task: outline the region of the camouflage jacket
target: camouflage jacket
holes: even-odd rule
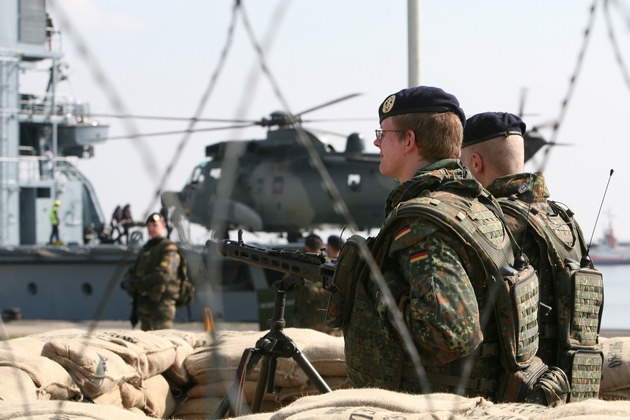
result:
[[[425,370],[431,374],[446,375],[454,378],[461,374],[463,360],[479,348],[483,341],[496,343],[498,339],[495,322],[482,326],[480,322],[480,313],[484,305],[487,281],[486,270],[461,249],[465,246],[454,234],[444,231],[434,224],[419,218],[408,218],[380,234],[392,235],[388,255],[381,269],[415,343]],[[420,386],[412,364],[404,351],[393,327],[380,307],[374,285],[368,280],[363,279],[359,281],[349,323],[344,329],[348,370],[354,386],[370,386],[409,392],[421,392]],[[457,160],[440,160],[418,171],[415,176],[392,191],[386,201],[386,215],[401,203],[420,196],[431,197],[435,191],[449,192],[463,204],[474,202],[477,207],[481,206],[475,198],[483,191],[482,187]],[[471,377],[496,379],[501,368],[496,349],[493,357],[479,358],[475,363]],[[432,391],[452,392],[453,388],[433,381],[429,378]],[[493,213],[489,218],[499,229],[503,240],[503,225]],[[488,388],[486,392],[464,391],[469,395],[493,396]]]
[[[168,239],[160,237],[151,239],[146,243],[140,251],[135,264],[129,271],[127,276],[131,283],[132,287],[131,291],[127,288],[128,293],[132,294],[137,293],[142,301],[162,302],[167,303],[173,303],[179,292],[178,268],[180,260],[176,245]]]

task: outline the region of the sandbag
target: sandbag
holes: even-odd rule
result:
[[[130,409],[133,408],[137,408],[141,410],[146,406],[145,396],[143,390],[134,385],[124,382],[120,384],[120,390],[121,400],[124,408]]]
[[[205,347],[209,346],[212,341],[211,333],[207,332],[194,332],[171,329],[162,329],[160,330],[156,330],[148,331],[148,333],[169,339],[170,340],[174,338],[185,341],[194,349],[201,347]]]
[[[138,414],[131,411],[112,406],[92,404],[83,402],[63,401],[54,401],[4,402],[0,401],[0,420],[112,420],[145,420],[148,418],[143,414]]]
[[[137,370],[125,363],[120,356],[106,349],[87,346],[77,340],[66,340],[54,339],[43,346],[42,355],[49,358],[63,366],[70,374],[76,384],[86,397],[93,399],[116,388],[123,382],[128,382],[140,386],[142,381],[142,377]]]
[[[605,340],[599,344],[604,356],[604,361],[602,373],[602,379],[600,387],[599,398],[605,400],[626,399],[630,399],[630,337],[618,337]]]
[[[5,401],[35,401],[39,399],[36,386],[28,373],[21,369],[10,366],[0,366],[0,400]]]
[[[170,418],[175,410],[176,404],[175,400],[169,388],[169,385],[165,378],[161,375],[157,375],[144,381],[143,388],[143,392],[146,404],[143,410],[148,416],[159,418]]]
[[[163,337],[169,340],[175,347],[175,359],[169,368],[163,372],[164,375],[173,386],[177,388],[185,388],[189,383],[191,378],[186,369],[184,363],[186,358],[196,350],[191,345],[188,340],[182,338],[178,335],[164,335]],[[174,331],[172,330],[156,330],[159,331]]]
[[[206,348],[197,349],[185,360],[185,368],[197,383],[204,383],[221,382],[233,380],[236,370],[245,350],[254,347],[259,339],[265,336],[265,332],[255,331],[245,332],[227,332],[218,334],[217,341]],[[335,337],[312,329],[288,328],[283,331],[296,345],[299,350],[313,366],[321,376],[348,376],[345,364],[343,337]],[[309,379],[307,375],[292,358],[282,358],[277,358],[277,364],[275,380],[277,385],[281,387],[288,387],[305,386]],[[257,363],[247,379],[256,381],[260,371],[261,363]]]
[[[178,401],[173,417],[179,419],[206,419],[211,418],[218,408],[222,400],[221,398],[211,397],[205,397],[203,398],[188,398]],[[270,413],[276,410],[278,404],[264,400],[261,405],[261,412],[268,413],[263,416],[258,418],[265,419],[270,419]],[[248,405],[244,404],[241,409],[241,414],[247,414],[249,411]]]
[[[40,399],[51,399],[58,400],[81,399],[82,397],[81,392],[70,375],[61,365],[50,359],[45,357],[20,353],[16,351],[0,350],[0,366],[11,366],[22,370],[28,374],[36,387]]]

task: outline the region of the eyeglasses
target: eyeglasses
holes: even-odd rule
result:
[[[386,132],[394,132],[401,133],[404,131],[400,130],[388,130],[376,129],[375,131],[375,135],[377,140],[381,140]]]

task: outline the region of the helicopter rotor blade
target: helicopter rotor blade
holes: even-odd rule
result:
[[[112,140],[127,139],[148,137],[157,136],[176,135],[191,132],[199,132],[218,131],[222,130],[233,129],[248,128],[254,126],[253,124],[245,124],[243,125],[238,125],[219,127],[198,128],[190,130],[182,130],[168,131],[149,133],[130,135],[125,135],[109,137],[99,140]]]
[[[323,108],[348,99],[361,95],[361,93],[354,93],[352,94],[346,95],[337,99],[330,101],[303,111],[295,115],[299,117],[300,116],[307,113]]]
[[[114,118],[123,119],[140,119],[153,120],[176,121],[184,121],[188,122],[193,120],[193,118],[187,117],[156,116],[128,115],[104,114],[91,114],[92,117]],[[232,123],[249,123],[253,125],[257,122],[253,120],[225,119],[199,118],[195,121],[202,122],[209,122]]]

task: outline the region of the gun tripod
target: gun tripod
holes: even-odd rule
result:
[[[255,348],[246,348],[241,358],[236,374],[235,380],[211,418],[222,418],[230,409],[230,417],[238,416],[243,400],[243,388],[245,379],[262,358],[262,363],[255,391],[250,408],[252,413],[258,413],[260,409],[265,392],[272,393],[274,389],[277,358],[292,358],[322,393],[332,392],[330,388],[308,360],[299,350],[296,345],[283,331],[286,323],[285,318],[286,292],[296,287],[298,282],[303,282],[303,279],[291,278],[286,278],[277,281],[274,285],[276,291],[273,316],[268,322],[270,326],[270,331],[256,342]]]

